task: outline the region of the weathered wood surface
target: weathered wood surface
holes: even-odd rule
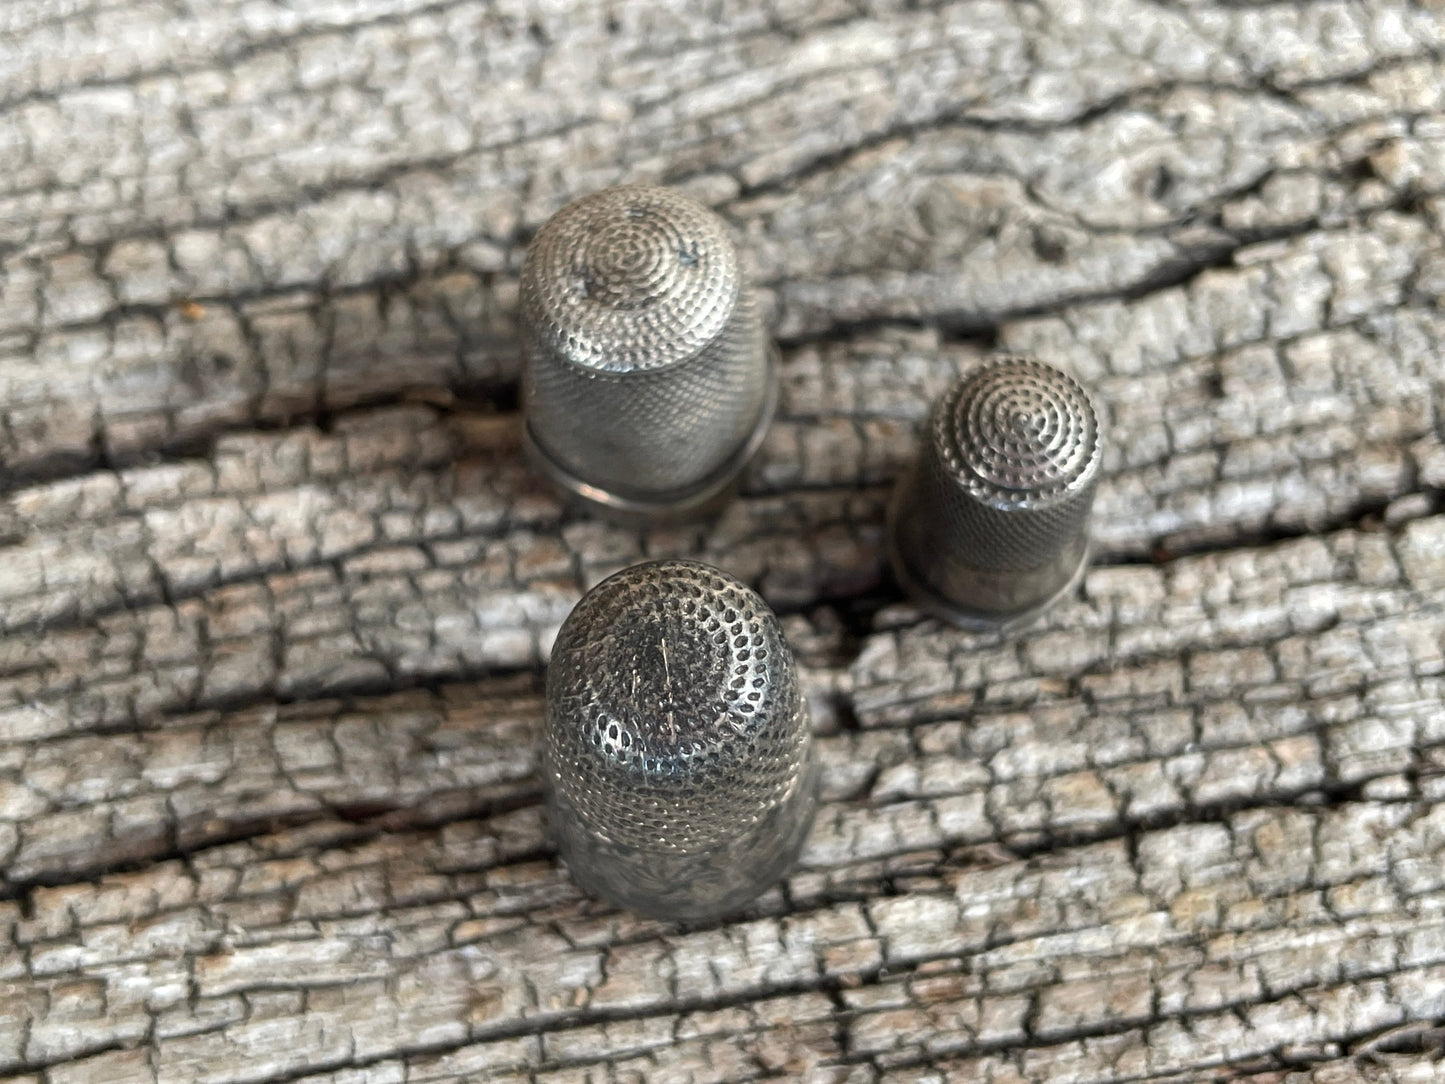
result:
[[[744,1081],[1436,1081],[1445,1076],[1445,381],[1445,11],[1430,3],[1103,2],[480,3],[464,0],[185,4],[21,1],[0,9],[0,1001],[0,1073],[18,1082]],[[665,553],[702,556],[750,580],[781,610],[804,665],[825,764],[826,801],[800,870],[737,922],[695,930],[643,921],[581,898],[553,859],[540,826],[531,742],[550,637],[581,590],[623,563]],[[679,184],[737,225],[784,348],[782,415],[739,500],[716,525],[637,534],[569,517],[521,464],[516,444],[514,282],[525,240],[567,198],[626,178]],[[879,559],[881,504],[932,394],[993,346],[1037,350],[1091,383],[1113,429],[1096,516],[1100,559],[1079,595],[1014,643],[941,629],[899,602]]]

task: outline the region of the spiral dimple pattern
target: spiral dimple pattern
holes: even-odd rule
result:
[[[941,454],[959,481],[981,500],[1003,505],[1047,502],[1069,491],[1091,470],[1098,453],[1097,420],[1086,393],[1071,377],[1052,367],[1028,358],[1005,358],[985,367],[960,383],[949,397],[947,409],[940,412],[935,437]]]
[[[741,283],[737,254],[718,217],[696,201],[666,189],[644,186],[620,186],[577,200],[563,209],[542,228],[529,250],[521,285],[524,314],[545,348],[582,368],[599,372],[629,373],[659,370],[696,355],[719,335],[730,318]]]
[[[632,566],[603,582],[580,602],[559,632],[548,674],[547,754],[550,784],[591,832],[616,845],[654,853],[698,854],[744,836],[794,790],[804,766],[807,731],[791,658],[775,616],[752,590],[717,570],[691,562],[669,561]]]

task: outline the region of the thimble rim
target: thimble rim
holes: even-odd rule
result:
[[[733,844],[734,854],[721,859],[734,867],[725,885],[720,882],[721,862],[716,848],[693,853],[641,848],[616,842],[583,824],[572,804],[553,790],[549,798],[568,814],[551,821],[551,829],[570,875],[589,894],[652,917],[670,921],[703,922],[731,916],[787,874],[798,858],[816,819],[821,766],[810,742],[792,787]],[[638,862],[645,863],[643,877],[635,876]]]
[[[612,519],[630,523],[685,519],[706,514],[723,498],[761,448],[777,410],[780,394],[780,355],[775,344],[768,342],[766,350],[763,400],[749,436],[728,459],[700,481],[683,488],[655,493],[623,492],[589,483],[556,460],[538,439],[528,419],[523,424],[523,449],[534,468],[583,508]]]
[[[885,547],[892,572],[908,599],[927,615],[968,631],[1012,634],[1031,624],[1079,587],[1091,563],[1093,552],[1093,540],[1086,527],[1079,560],[1067,579],[1055,592],[1024,610],[1001,613],[971,608],[945,596],[912,569],[905,557],[898,536],[901,525],[901,515],[908,479],[906,474],[895,484],[886,510]]]
[[[535,338],[555,360],[581,372],[598,376],[639,376],[666,372],[697,358],[723,333],[746,287],[741,255],[724,219],[704,203],[676,189],[660,185],[633,183],[606,187],[571,200],[542,224],[527,249],[520,277],[521,308],[526,338]],[[555,280],[577,274],[576,259],[587,252],[587,233],[571,238],[571,244],[554,252],[554,241],[565,236],[574,219],[596,208],[640,197],[686,209],[705,235],[705,250],[690,252],[692,268],[702,257],[719,287],[730,285],[730,290],[715,289],[705,280],[677,294],[675,283],[643,305],[595,303],[590,312],[604,323],[626,322],[634,333],[641,322],[652,327],[645,357],[619,361],[617,340],[577,319],[587,306],[569,291],[558,291]],[[588,233],[593,234],[603,227],[617,229],[627,213],[598,224]],[[600,269],[624,276],[618,283],[628,286],[625,275],[641,269],[626,266]],[[699,308],[686,302],[710,299],[711,303]],[[552,258],[550,271],[542,266],[544,258]],[[689,322],[680,321],[685,311]]]
[[[942,467],[980,504],[1003,511],[1028,511],[1046,509],[1070,499],[1096,482],[1102,463],[1104,440],[1097,407],[1090,392],[1069,372],[1028,353],[995,353],[957,377],[940,397],[930,414],[927,427],[930,441]],[[1014,488],[986,474],[962,438],[958,415],[969,387],[1000,368],[1013,366],[1042,372],[1052,380],[1062,380],[1085,411],[1087,444],[1068,477],[1034,489]]]

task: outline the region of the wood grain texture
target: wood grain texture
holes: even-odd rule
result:
[[[0,807],[0,1079],[36,1084],[750,1081],[1420,1084],[1445,1078],[1445,10],[1407,0],[661,3],[638,0],[316,0],[194,3],[23,0],[0,9]],[[543,669],[557,627],[585,588],[622,565],[651,556],[699,556],[749,581],[778,609],[799,657],[822,756],[824,801],[799,869],[734,922],[691,928],[646,921],[581,897],[556,861],[541,825],[533,746]],[[714,206],[736,229],[783,353],[781,413],[736,502],[713,524],[635,533],[569,515],[520,461],[516,410],[516,276],[528,237],[570,197],[626,179],[676,184]],[[1098,559],[1078,594],[1011,642],[939,627],[900,600],[880,558],[883,505],[932,397],[996,348],[1031,351],[1068,368],[1093,389],[1110,432],[1095,518]]]

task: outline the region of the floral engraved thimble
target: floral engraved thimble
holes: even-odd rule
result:
[[[586,594],[559,630],[548,671],[543,761],[550,827],[575,881],[595,895],[654,917],[698,920],[726,915],[775,883],[795,860],[811,823],[816,800],[810,726],[791,655],[775,615],[750,588],[714,568],[693,562],[670,560],[635,565],[612,576]]]

